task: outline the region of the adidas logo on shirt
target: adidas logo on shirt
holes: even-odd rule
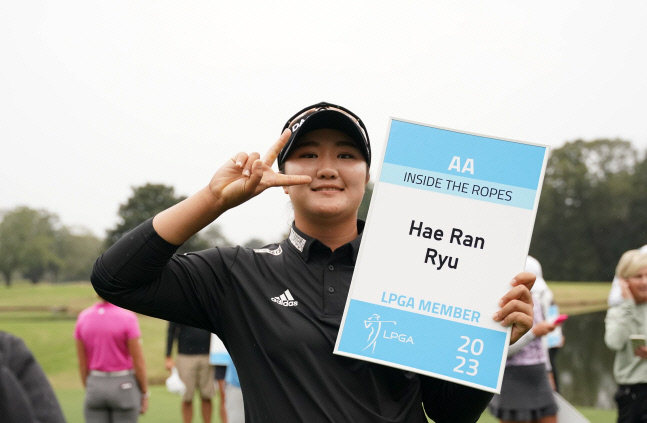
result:
[[[272,301],[283,306],[289,307],[298,305],[298,301],[295,301],[290,292],[289,289],[279,296],[271,298]]]

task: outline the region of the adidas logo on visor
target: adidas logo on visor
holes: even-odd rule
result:
[[[279,296],[271,298],[272,301],[283,306],[289,307],[298,305],[298,301],[295,301],[291,294],[289,290],[286,290],[284,293]]]

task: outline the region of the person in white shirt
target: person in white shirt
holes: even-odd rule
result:
[[[620,283],[620,279],[615,275],[612,282],[612,286],[608,298],[608,306],[611,307],[618,305],[623,301],[623,298]],[[647,253],[647,243],[638,250],[643,254]]]

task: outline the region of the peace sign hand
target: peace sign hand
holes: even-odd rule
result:
[[[274,172],[271,168],[279,153],[288,141],[291,134],[290,130],[285,130],[261,161],[259,153],[239,153],[226,162],[214,175],[209,184],[193,195],[156,215],[153,220],[153,227],[159,235],[168,242],[175,245],[181,245],[191,237],[216,219],[223,213],[229,209],[237,206],[257,195],[269,187],[278,186],[286,186],[311,183],[311,177],[302,175],[286,175]]]
[[[291,134],[290,130],[286,129],[261,160],[259,154],[255,152],[250,154],[242,152],[235,155],[222,166],[215,174],[209,184],[209,189],[215,200],[216,207],[222,211],[228,210],[241,204],[259,194],[268,188],[276,186],[289,186],[311,183],[311,177],[303,175],[286,175],[275,172],[271,168],[278,155],[289,139]]]

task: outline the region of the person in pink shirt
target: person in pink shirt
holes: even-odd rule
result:
[[[86,391],[84,406],[84,415],[87,423],[111,422],[137,422],[139,415],[147,411],[149,394],[144,361],[140,340],[141,334],[136,315],[132,313],[102,300],[96,304],[84,310],[79,314],[74,331],[76,341],[81,379]]]

